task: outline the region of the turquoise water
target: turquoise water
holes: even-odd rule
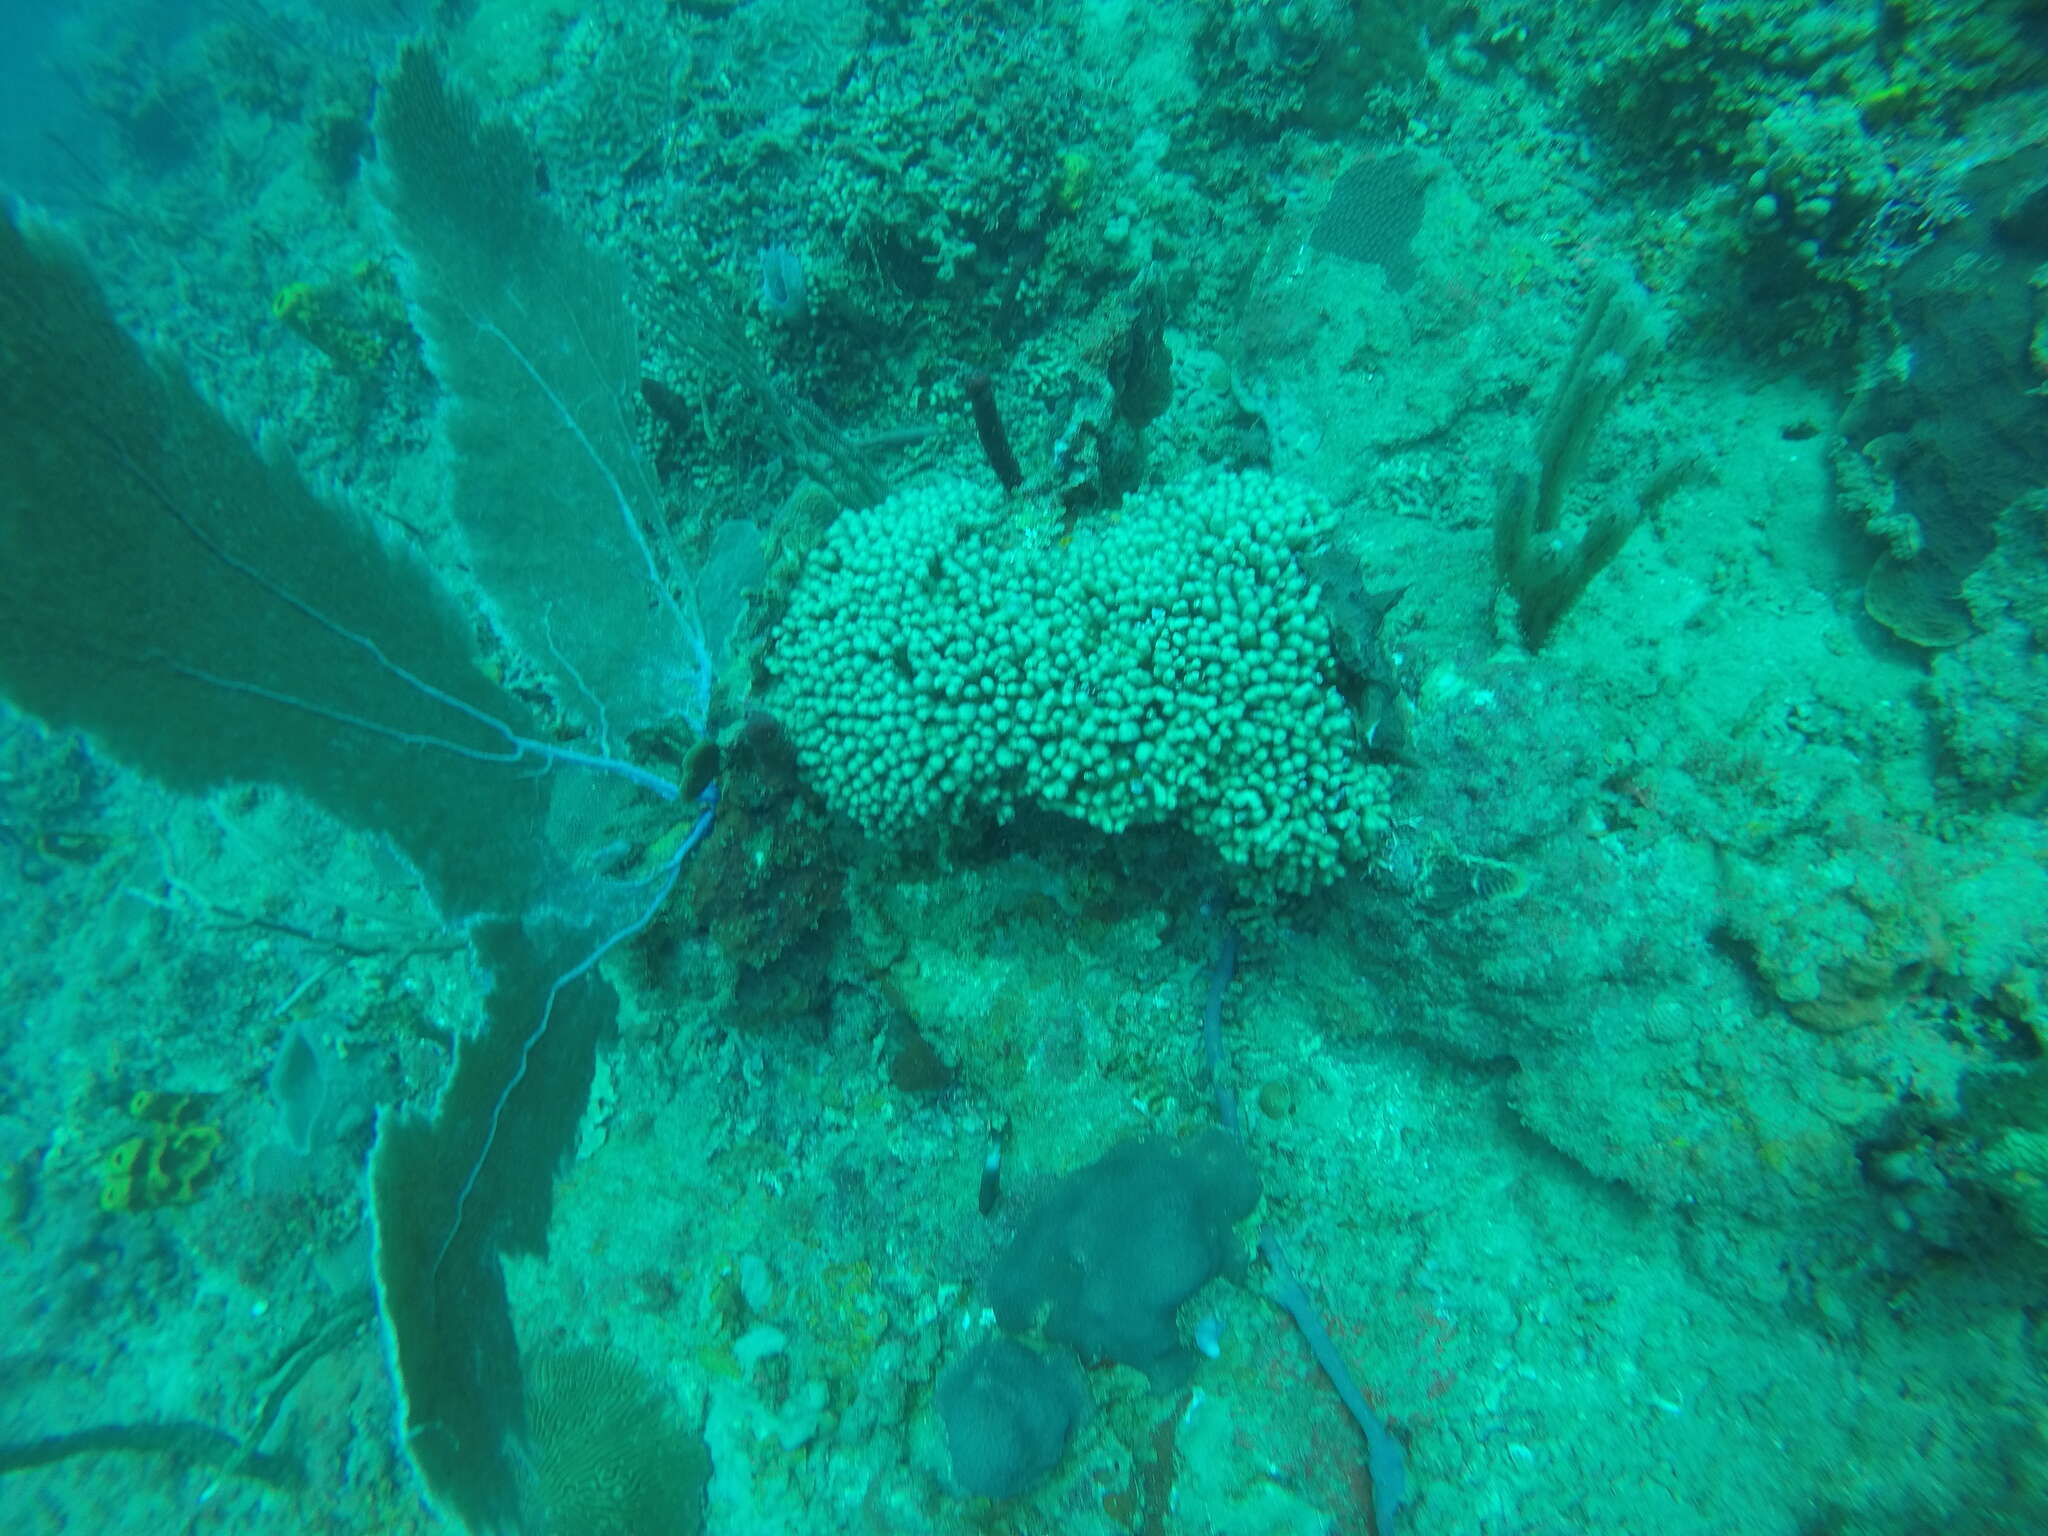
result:
[[[0,1184],[0,1532],[1127,1533],[1150,1535],[2031,1532],[2048,1527],[2048,290],[2048,27],[2027,4],[976,3],[803,0],[362,0],[0,5]]]

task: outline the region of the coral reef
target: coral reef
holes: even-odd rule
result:
[[[205,798],[165,794],[95,747],[0,711],[0,879],[14,942],[0,973],[5,1435],[0,1496],[75,1530],[425,1530],[433,1509],[491,1527],[844,1531],[1439,1536],[1485,1524],[1706,1536],[2047,1528],[2039,1294],[2048,1265],[2048,535],[2040,391],[2048,375],[2048,50],[2029,0],[1654,0],[1579,8],[1541,0],[604,0],[260,0],[217,17],[135,0],[23,9],[0,63],[0,172],[73,226],[121,327],[154,333],[127,389],[108,327],[94,367],[15,401],[23,550],[138,509],[54,577],[22,576],[4,627],[55,720],[109,694],[161,750],[203,761]],[[168,500],[199,534],[331,619],[321,677],[381,654],[513,734],[325,686],[253,617],[262,587],[148,538]],[[280,540],[245,546],[202,480],[134,434],[170,401],[167,436],[232,463]],[[468,109],[406,87],[428,57],[491,105],[490,176],[438,130]],[[1219,1206],[1170,1161],[1224,1101],[1240,1138]],[[525,937],[595,920],[599,947],[530,946],[473,913],[545,875]],[[1104,1358],[1052,1374],[990,1337],[989,1305]],[[696,597],[706,655],[686,680],[635,623]],[[1278,1289],[1259,1296],[1225,1227],[1256,1181]],[[473,254],[420,310],[423,243],[455,222]],[[18,382],[62,308],[42,299],[0,330]],[[450,455],[437,426],[538,383],[528,404]],[[596,746],[617,782],[680,791],[627,809],[574,789]],[[597,545],[593,515],[630,544],[628,568],[562,594]],[[213,1102],[118,1119],[137,1084],[192,1084]],[[533,230],[600,259],[520,278]],[[478,528],[555,490],[516,546]],[[379,216],[396,178],[420,183],[410,218]],[[516,757],[488,795],[466,753]],[[338,494],[297,498],[284,458]],[[593,658],[580,617],[627,637]],[[217,643],[178,638],[209,604]]]

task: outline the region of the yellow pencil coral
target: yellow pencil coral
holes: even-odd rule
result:
[[[318,284],[296,281],[280,289],[272,300],[272,315],[328,358],[343,372],[364,373],[378,366],[404,324],[387,272],[377,263],[364,263],[351,272],[349,281]]]
[[[202,1119],[211,1096],[143,1090],[133,1095],[128,1106],[130,1114],[149,1127],[114,1147],[104,1160],[99,1202],[102,1210],[136,1212],[173,1204],[190,1204],[215,1170],[215,1158],[225,1139],[217,1126]]]

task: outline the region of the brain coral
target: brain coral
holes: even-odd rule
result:
[[[1233,867],[1247,895],[1301,891],[1321,884],[1366,850],[1388,822],[1386,773],[1363,762],[1352,717],[1334,687],[1330,628],[1301,557],[1331,530],[1330,507],[1310,492],[1265,475],[1213,473],[1126,500],[1119,513],[1081,522],[1071,533],[1031,524],[995,491],[948,482],[900,493],[872,509],[844,513],[806,563],[772,647],[770,704],[788,729],[804,772],[834,809],[884,837],[977,815],[1005,820],[1026,804],[1075,817],[1105,831],[1170,822],[1193,832]]]
[[[701,1529],[703,1497],[711,1463],[701,1438],[678,1422],[665,1396],[630,1358],[608,1350],[585,1347],[537,1354],[528,1364],[526,1412],[533,1438],[533,1469],[548,1531],[588,1536],[692,1536]]]

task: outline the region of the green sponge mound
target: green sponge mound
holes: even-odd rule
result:
[[[1126,500],[1121,509],[1062,533],[991,490],[946,482],[900,493],[869,509],[844,513],[805,564],[770,650],[771,706],[789,732],[805,774],[835,810],[884,838],[980,816],[1004,821],[1025,805],[1071,816],[1109,833],[1155,823],[1184,826],[1239,871],[1246,895],[1290,893],[1321,886],[1369,849],[1388,825],[1386,772],[1363,761],[1353,721],[1335,687],[1329,623],[1301,560],[1332,529],[1332,512],[1319,496],[1266,475],[1213,472]]]

